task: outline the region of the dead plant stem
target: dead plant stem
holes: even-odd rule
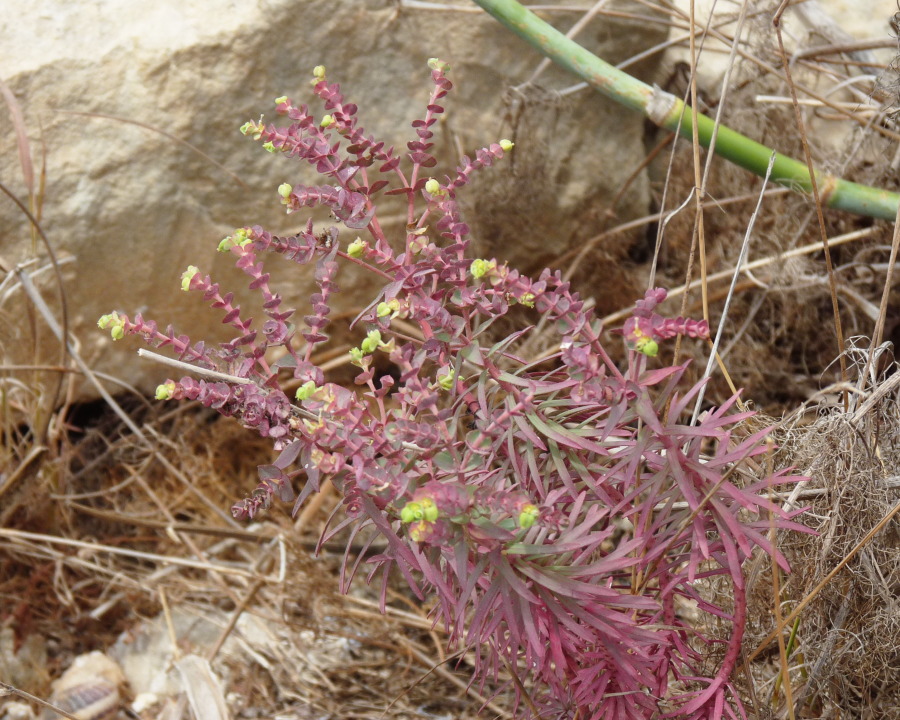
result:
[[[864,370],[860,375],[858,388],[861,392],[863,384],[869,376],[874,361],[875,349],[880,346],[882,341],[892,284],[893,273],[900,246],[900,207],[898,207],[898,213],[894,224],[890,257],[888,262],[878,316],[871,339],[866,364]]]
[[[755,260],[745,264],[740,269],[744,271],[750,271],[770,265],[783,262],[788,259],[810,254],[821,251],[821,242],[816,242],[775,255]],[[832,238],[828,241],[829,247],[834,247],[851,242],[867,238],[875,233],[877,229],[869,227]],[[631,314],[632,308],[628,307],[605,316],[602,320],[605,327],[624,320]],[[712,282],[727,279],[732,276],[736,268],[732,267],[710,275],[707,281]],[[668,299],[682,295],[686,292],[687,285],[682,285],[672,289],[668,293]]]
[[[176,662],[182,658],[182,652],[178,642],[177,633],[175,629],[171,611],[165,588],[161,586],[158,590],[158,596],[162,607],[163,615],[174,661]]]
[[[236,384],[252,384],[253,381],[250,379],[223,373],[194,365],[181,361],[144,349],[139,349],[137,353],[139,357],[152,360],[156,362],[188,372],[213,379]]]
[[[791,96],[798,130],[809,174],[810,185],[814,201],[825,259],[832,303],[833,317],[842,382],[847,383],[847,364],[844,352],[844,342],[835,276],[825,224],[820,193],[801,111],[791,73],[789,60],[784,46],[781,19],[784,12],[790,4],[790,0],[783,0],[773,19],[773,23],[778,41],[779,50],[786,80]],[[843,404],[845,413],[849,408],[849,393],[843,389]],[[831,192],[831,188],[826,188],[826,192]]]
[[[0,689],[4,692],[1,694],[12,694],[20,697],[28,701],[36,703],[41,706],[71,720],[83,720],[83,719],[49,702],[4,682],[0,681]]]
[[[690,88],[692,123],[692,147],[695,190],[694,194],[696,218],[695,228],[698,243],[700,266],[702,306],[704,319],[709,321],[709,310],[707,289],[707,264],[704,217],[705,217],[703,202],[706,194],[706,185],[701,170],[700,145],[698,124],[697,83],[697,59],[696,36],[693,30],[696,22],[695,15],[695,0],[690,0],[690,24],[692,32],[690,36],[691,74]],[[712,143],[714,141],[718,124],[714,125]],[[709,157],[713,157],[714,152],[711,145]],[[711,12],[707,21],[711,21]],[[708,31],[708,26],[704,31]]]
[[[482,704],[482,708],[488,708],[499,717],[509,720],[513,717],[510,713],[479,693],[472,687],[472,683],[467,683],[443,667],[441,663],[436,663],[424,653],[407,641],[404,645],[406,650],[424,665],[429,667],[429,671],[416,682],[420,682],[432,672],[439,675]],[[462,653],[458,652],[447,658],[446,662],[457,659]],[[385,712],[391,707],[389,705]]]
[[[68,340],[69,317],[67,300],[60,266],[50,242],[36,219],[19,200],[0,182],[0,189],[16,203],[37,231],[43,242],[54,270],[60,297],[60,316],[61,330],[53,332],[61,342],[59,364],[66,367],[71,350]],[[49,396],[45,406],[40,409],[40,415],[36,418],[35,427],[36,444],[42,444],[46,442],[52,416],[62,391],[65,374],[57,374],[53,392]],[[46,318],[52,318],[52,324],[59,328],[55,318],[32,282],[29,274],[20,264],[14,271],[23,289],[35,308]],[[35,331],[35,343],[38,336]],[[40,384],[35,382],[36,388]]]
[[[210,562],[202,562],[176,557],[157,554],[81,541],[55,536],[21,531],[8,528],[0,528],[0,536],[13,540],[25,540],[35,542],[44,542],[52,544],[59,544],[82,549],[145,560],[161,564],[168,564],[220,573],[224,575],[233,575],[257,580],[258,575],[240,568],[217,565]],[[267,581],[275,581],[275,578],[267,578]]]
[[[206,659],[211,663],[215,658],[219,652],[236,625],[241,616],[246,610],[250,603],[266,582],[262,579],[257,579],[251,585],[231,615],[228,622],[207,654]]]
[[[158,134],[173,143],[181,145],[192,151],[224,173],[231,177],[235,182],[246,190],[250,190],[249,186],[236,174],[214,159],[202,150],[189,142],[156,126],[129,118],[96,112],[85,112],[60,109],[55,112],[67,115],[114,121],[125,124],[130,124]]]
[[[718,363],[733,393],[736,390],[729,374],[726,369],[718,352],[731,303],[737,283],[741,268],[746,259],[754,227],[761,207],[766,185],[770,176],[776,156],[773,151],[759,196],[757,205],[749,220],[733,275],[729,291],[726,297],[719,323],[711,349],[709,358],[703,375],[703,379],[711,378],[714,361]],[[705,394],[706,386],[705,384],[698,393],[691,419],[690,425],[694,425],[699,416]],[[738,400],[739,405],[743,410],[743,404]]]
[[[781,595],[780,580],[779,576],[780,570],[776,557],[777,549],[777,537],[774,513],[770,510],[769,515],[770,522],[769,539],[772,548],[771,563],[773,599],[773,610],[776,626],[782,626]],[[779,656],[782,682],[789,720],[794,720],[795,714],[789,666],[789,659],[783,633],[778,633]],[[768,438],[766,460],[767,470],[772,473],[774,464],[772,458],[773,442]],[[777,693],[777,681],[774,692]],[[770,500],[772,495],[770,487]]]

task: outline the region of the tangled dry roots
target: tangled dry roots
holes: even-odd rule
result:
[[[900,500],[900,373],[896,365],[865,394],[856,397],[856,410],[831,409],[806,425],[795,424],[781,440],[783,459],[811,478],[799,495],[798,504],[809,507],[802,520],[819,535],[787,533],[779,540],[793,570],[780,598],[786,615],[862,542],[868,533],[886,519]],[[891,518],[825,586],[799,616],[798,644],[789,666],[804,669],[793,680],[795,708],[799,717],[823,716],[822,712],[840,707],[840,717],[900,718],[900,686],[897,681],[900,662],[900,527],[896,518]],[[767,634],[771,629],[771,590],[763,572],[754,586],[759,631]]]

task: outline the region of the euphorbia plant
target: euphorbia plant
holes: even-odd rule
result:
[[[749,415],[733,412],[733,400],[707,413],[695,427],[680,420],[700,386],[681,388],[685,366],[654,365],[660,342],[679,334],[706,338],[705,322],[664,318],[655,312],[666,291],[650,290],[620,331],[629,350],[623,369],[604,350],[601,324],[558,273],[546,271],[534,281],[497,260],[467,258],[467,230],[455,198],[474,172],[501,159],[512,143],[501,141],[464,158],[453,176],[432,177],[431,132],[450,84],[445,63],[430,63],[434,88],[424,116],[412,123],[417,136],[400,155],[359,128],[356,109],[318,67],[312,84],[327,113],[322,119],[285,97],[275,101],[285,126],[249,122],[241,129],[269,150],[308,162],[329,181],[326,186],[281,185],[277,191],[288,212],[322,204],[331,210],[338,224],[278,238],[259,227],[240,228],[221,243],[260,294],[267,318],[258,328],[209,277],[190,267],[183,277],[183,289],[201,292],[237,332],[234,340],[211,347],[137,317],[113,313],[99,322],[117,338],[136,333],[154,346],[171,346],[178,358],[203,371],[225,373],[224,379],[172,379],[158,389],[158,398],[196,399],[272,439],[278,458],[260,469],[260,483],[249,497],[233,505],[234,517],[251,519],[277,498],[293,500],[295,481],[304,483],[293,512],[329,478],[343,495],[343,507],[329,531],[376,529],[388,549],[371,559],[371,577],[398,570],[418,597],[436,596],[435,620],[447,625],[451,647],[475,649],[479,679],[499,679],[507,668],[522,681],[514,684],[519,714],[583,718],[718,717],[744,714],[730,681],[741,641],[746,606],[741,565],[757,545],[785,564],[765,538],[772,525],[791,526],[788,515],[765,497],[771,486],[794,479],[781,474],[741,483],[734,469],[746,458],[762,452],[763,432],[732,436],[732,429]],[[359,368],[356,391],[329,382],[312,359],[323,343],[340,261],[354,263],[382,278],[384,285],[353,324],[362,339],[348,359]],[[315,268],[311,311],[295,329],[259,258],[266,251]],[[703,676],[700,646],[709,641],[677,613],[676,596],[693,599],[703,609],[733,622],[717,674]],[[496,339],[491,326],[517,305],[554,328],[559,349],[552,357],[532,362],[516,353],[529,327]],[[408,210],[405,235],[393,243],[380,225],[377,203],[387,193],[404,197]],[[696,581],[720,575],[732,579],[734,607],[720,609],[703,597]],[[384,354],[397,369],[398,379],[375,371],[375,355]],[[284,389],[286,381],[300,386],[291,398]],[[344,589],[358,567],[352,566],[341,580]]]

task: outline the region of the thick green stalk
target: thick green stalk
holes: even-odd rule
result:
[[[558,31],[514,0],[473,0],[499,21],[553,61],[579,77],[608,97],[630,108],[641,112],[660,127],[679,132],[689,140],[692,136],[692,115],[689,108],[678,98],[657,88],[651,87],[603,61]],[[847,181],[816,170],[816,178],[820,196],[825,206],[871,217],[894,220],[900,203],[899,194]],[[772,150],[720,124],[718,128],[715,150],[716,154],[762,177],[766,174]],[[777,152],[771,178],[776,183],[804,193],[811,193],[811,182],[807,165]],[[697,126],[700,143],[708,149],[713,134],[714,120],[698,113]]]

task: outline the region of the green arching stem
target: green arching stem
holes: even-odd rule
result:
[[[660,127],[677,132],[688,139],[692,138],[692,112],[679,98],[644,83],[600,59],[564,35],[514,0],[473,0],[482,8],[550,59],[579,77],[608,97],[631,109],[639,111]],[[816,178],[820,195],[825,206],[875,218],[895,220],[900,204],[900,194],[847,181],[817,170]],[[715,149],[716,154],[761,177],[765,176],[773,150],[719,124]],[[811,193],[811,182],[807,165],[777,152],[770,180],[803,193]],[[700,144],[709,148],[715,124],[711,118],[698,113],[697,127]]]

